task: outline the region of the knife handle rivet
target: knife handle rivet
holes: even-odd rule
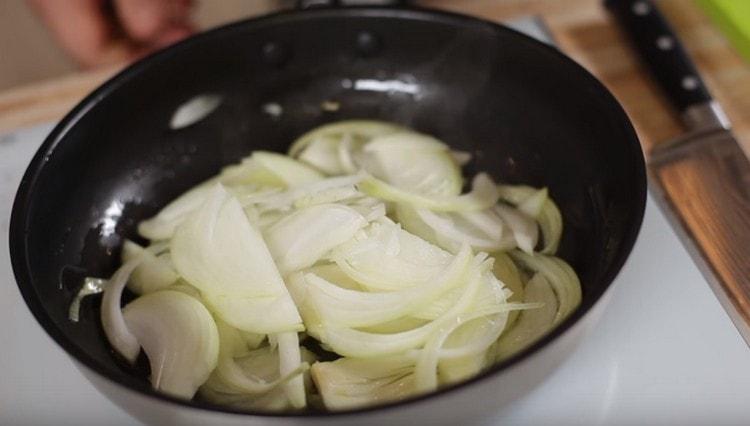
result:
[[[632,9],[633,13],[639,16],[643,16],[647,15],[650,11],[650,7],[648,3],[644,1],[639,1],[634,3],[633,2]]]
[[[674,40],[671,36],[662,35],[657,38],[656,43],[657,47],[661,50],[666,51],[672,49],[674,46]]]
[[[689,75],[682,78],[681,85],[683,89],[691,91],[696,89],[699,85],[698,80],[695,76]]]

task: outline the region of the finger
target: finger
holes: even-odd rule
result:
[[[65,1],[51,0],[29,0],[29,3],[46,24],[63,48],[77,61],[81,64],[88,67],[95,66],[105,61],[117,60],[127,48],[120,46],[112,53],[111,26],[102,12],[102,5],[100,0],[69,0]]]
[[[166,47],[188,37],[195,32],[191,26],[185,25],[174,25],[166,29],[157,37],[153,41],[152,45],[158,49]]]
[[[186,24],[189,20],[191,2],[183,0],[115,0],[115,8],[121,24],[127,35],[136,41],[148,43],[159,37],[162,32],[174,25]]]
[[[189,36],[194,32],[192,28],[187,26],[176,26],[166,30],[151,43],[147,45],[142,44],[134,51],[132,53],[129,60],[134,61],[142,58],[148,55],[177,42]]]

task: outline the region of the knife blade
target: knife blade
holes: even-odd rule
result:
[[[648,157],[649,181],[659,203],[696,263],[746,342],[750,345],[750,162],[731,131],[731,126],[720,106],[714,101],[692,62],[673,30],[651,0],[606,0],[605,5],[615,17],[652,74],[680,115],[688,133],[672,141],[657,144]]]

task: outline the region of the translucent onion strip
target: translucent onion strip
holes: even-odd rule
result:
[[[311,370],[313,380],[321,394],[325,407],[331,410],[350,409],[402,399],[414,394],[414,359],[397,355],[388,357],[362,359],[354,358],[341,358],[331,362],[321,362],[314,364]]]
[[[463,312],[471,305],[481,281],[481,273],[479,267],[475,266],[472,271],[467,277],[467,283],[461,296],[452,307],[436,320],[418,328],[394,334],[379,334],[360,331],[353,328],[323,323],[322,341],[327,344],[339,355],[366,358],[394,354],[419,347],[425,343],[446,318],[452,318],[456,315]],[[475,260],[475,262],[483,257],[479,256]]]
[[[538,228],[533,219],[513,208],[498,203],[494,208],[497,213],[509,227],[511,231],[516,243],[520,249],[527,253],[533,253],[538,239]]]
[[[491,351],[493,360],[501,360],[509,357],[532,344],[538,339],[551,330],[558,310],[558,304],[555,294],[546,278],[540,273],[536,273],[526,285],[524,300],[528,303],[535,303],[542,305],[537,309],[533,309],[521,312],[517,321],[510,328],[504,332]]]
[[[580,282],[577,276],[573,270],[567,263],[556,257],[537,254],[533,256],[517,251],[512,251],[510,256],[523,267],[536,273],[541,273],[551,285],[557,297],[559,304],[553,323],[553,326],[557,325],[569,316],[580,304],[582,295]]]
[[[80,313],[80,305],[83,299],[87,296],[102,293],[104,289],[107,280],[99,278],[85,277],[83,285],[72,301],[69,310],[68,317],[70,321],[77,322],[79,321]]]
[[[242,330],[263,334],[277,333],[284,331],[301,331],[301,319],[261,234],[249,223],[241,206],[220,184],[213,189],[206,203],[180,226],[171,242],[171,254],[176,269],[185,280],[200,290],[207,304],[227,323]]]
[[[134,363],[140,351],[140,345],[136,337],[129,331],[122,313],[121,306],[121,299],[124,288],[132,272],[139,266],[143,259],[142,257],[137,257],[123,264],[106,283],[102,298],[101,313],[101,321],[106,337],[114,349],[128,361]]]
[[[445,251],[405,231],[398,225],[386,218],[381,219],[361,231],[350,241],[332,251],[331,257],[344,273],[367,289],[374,291],[388,291],[402,289],[423,283],[444,269],[451,261],[453,256]]]
[[[284,275],[311,266],[331,250],[352,238],[354,234],[368,223],[362,215],[355,210],[344,205],[334,204],[320,204],[301,209],[285,217],[269,228],[264,234],[266,243],[280,271]]]
[[[143,257],[141,264],[134,270],[127,285],[130,290],[139,295],[148,293],[169,287],[179,279],[178,274],[167,260],[167,254],[156,256],[152,251],[154,250],[148,250],[129,240],[125,240],[122,251],[122,260],[125,262],[138,257]]]
[[[471,258],[471,252],[468,246],[464,247],[449,266],[421,285],[398,291],[373,293],[346,289],[338,287],[312,274],[305,275],[306,283],[311,287],[307,292],[312,295],[312,300],[323,321],[338,325],[353,327],[370,326],[394,320],[400,317],[406,316],[424,307],[447,290],[459,285],[466,274],[466,269]]]
[[[544,246],[540,253],[551,255],[556,253],[559,244],[563,229],[562,216],[559,209],[552,199],[548,195],[546,188],[538,189],[524,185],[498,185],[498,190],[500,195],[500,199],[515,206],[533,216],[537,221],[542,232]],[[536,206],[543,197],[543,201],[540,211]],[[534,214],[535,210],[539,214]]]
[[[151,368],[151,381],[154,388],[168,394],[188,399],[192,398],[197,390],[207,379],[217,365],[219,350],[219,338],[215,323],[207,309],[196,299],[183,293],[166,290],[161,290],[139,297],[123,309],[123,316],[128,328],[136,338],[148,356]]]
[[[437,389],[438,382],[437,369],[440,356],[439,352],[445,341],[451,333],[461,326],[470,321],[486,316],[499,313],[505,307],[497,307],[497,308],[483,312],[468,313],[460,315],[455,315],[449,320],[445,320],[438,331],[433,335],[429,339],[422,350],[416,363],[415,372],[415,380],[416,388],[421,392],[428,392]]]
[[[487,174],[481,173],[476,175],[472,182],[472,191],[466,194],[455,196],[430,196],[396,187],[374,177],[368,177],[358,184],[359,190],[371,196],[395,203],[402,203],[418,208],[422,208],[435,211],[472,211],[483,210],[494,205],[499,198],[495,184]]]
[[[279,358],[279,370],[281,377],[290,376],[304,367],[303,367],[298,335],[297,332],[285,332],[277,334]],[[304,384],[302,374],[297,374],[284,384],[284,390],[292,406],[297,409],[306,407],[306,397]]]
[[[302,135],[296,140],[292,144],[288,151],[289,155],[293,157],[299,156],[302,151],[312,144],[319,140],[332,139],[338,142],[345,135],[347,135],[364,140],[368,140],[374,137],[391,133],[405,129],[395,124],[369,120],[347,120],[320,126]]]

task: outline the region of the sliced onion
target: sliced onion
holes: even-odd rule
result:
[[[410,287],[426,281],[441,271],[451,262],[452,256],[448,253],[405,231],[391,221],[385,219],[381,222],[373,223],[349,242],[335,249],[332,253],[332,258],[343,272],[366,288],[373,290],[395,290]]]
[[[318,127],[300,136],[291,146],[288,152],[290,156],[297,157],[310,145],[321,139],[328,139],[339,140],[345,135],[351,135],[351,137],[366,141],[374,137],[398,131],[403,129],[402,127],[389,123],[371,120],[348,120],[329,124]]]
[[[265,241],[280,271],[284,275],[311,266],[335,247],[351,239],[354,234],[368,223],[358,212],[346,206],[337,204],[321,204],[311,206],[297,211],[277,222],[265,232]]]
[[[500,280],[506,289],[512,292],[507,298],[507,302],[523,302],[524,298],[524,285],[519,271],[512,259],[506,253],[494,253],[492,256],[494,260],[493,272],[496,278]],[[511,311],[508,320],[508,326],[512,325],[519,315],[519,311]]]
[[[558,303],[554,292],[547,279],[541,273],[537,273],[525,286],[524,301],[528,303],[538,303],[542,306],[537,309],[532,309],[521,312],[515,324],[498,340],[493,349],[492,357],[496,360],[502,360],[522,350],[537,340],[549,331],[553,326],[558,309]]]
[[[345,174],[346,170],[342,166],[339,159],[339,154],[341,147],[340,139],[334,138],[318,137],[303,150],[297,158],[300,161],[311,166],[328,175],[336,175]]]
[[[360,198],[364,196],[364,194],[360,192],[353,186],[338,187],[325,190],[312,194],[303,196],[297,199],[293,203],[294,207],[298,209],[320,204],[325,204],[341,202],[344,203],[356,198]]]
[[[536,205],[537,201],[533,201],[536,197],[541,198],[544,194],[545,200],[538,214],[534,215],[542,231],[544,246],[540,253],[551,255],[556,253],[559,244],[563,229],[562,217],[559,209],[552,199],[548,195],[546,189],[539,190],[525,185],[499,185],[498,189],[501,199],[511,204],[532,214],[539,209],[530,208],[528,204]]]
[[[179,106],[175,111],[170,121],[170,128],[174,130],[180,129],[191,125],[202,120],[218,108],[222,101],[222,96],[214,94],[203,94],[194,97]]]
[[[399,291],[373,293],[344,289],[332,284],[313,274],[306,274],[305,279],[309,287],[308,292],[311,296],[316,309],[324,322],[353,327],[371,326],[400,318],[420,309],[427,305],[446,291],[459,285],[466,274],[466,270],[471,259],[471,252],[467,245],[460,251],[452,263],[422,284]]]
[[[481,173],[474,178],[472,185],[472,192],[457,196],[429,196],[414,191],[404,190],[373,177],[366,178],[358,184],[359,190],[371,196],[392,202],[406,204],[416,208],[422,208],[435,211],[470,211],[483,210],[495,204],[499,198],[496,187],[488,175]]]
[[[293,374],[303,368],[298,336],[296,332],[284,332],[276,335],[278,340],[279,362],[279,372],[282,377]],[[306,407],[306,400],[305,389],[302,374],[297,374],[284,384],[284,389],[288,399],[293,407],[298,409]]]
[[[541,251],[542,254],[553,255],[557,252],[561,238],[563,229],[563,225],[562,216],[556,204],[548,197],[540,214],[537,219],[543,236],[544,246]]]
[[[134,270],[127,285],[130,290],[139,295],[167,288],[178,280],[179,276],[170,263],[166,254],[158,257],[148,250],[129,240],[125,240],[122,251],[122,261],[126,262],[134,258],[143,257],[142,261],[138,267]]]
[[[139,266],[144,257],[138,257],[123,264],[106,283],[102,298],[101,313],[101,319],[103,328],[106,336],[112,347],[130,363],[134,363],[140,351],[140,345],[135,335],[131,333],[127,326],[120,306],[121,302],[122,292],[132,272]]]
[[[151,367],[151,381],[154,388],[169,394],[188,399],[192,398],[197,390],[207,379],[217,364],[219,349],[219,338],[215,323],[207,309],[196,299],[179,292],[162,290],[139,297],[123,309],[123,316],[128,328],[136,338],[148,356]]]
[[[123,248],[123,265],[107,283],[102,305],[102,320],[108,339],[132,363],[142,344],[152,364],[154,387],[189,399],[203,380],[201,393],[207,401],[248,409],[272,410],[301,409],[321,397],[306,392],[311,383],[306,371],[315,358],[300,346],[300,339],[315,338],[321,348],[345,357],[337,361],[316,364],[312,371],[324,402],[330,409],[359,407],[431,390],[476,375],[487,363],[521,350],[570,315],[580,303],[580,282],[565,261],[546,255],[556,252],[562,230],[562,216],[545,188],[495,184],[487,174],[475,175],[470,192],[462,194],[461,166],[472,159],[470,153],[454,151],[435,138],[388,123],[355,120],[324,126],[301,136],[289,151],[296,159],[271,152],[255,152],[174,200],[155,216],[139,224],[139,232],[156,243],[145,248],[128,241]],[[187,341],[210,340],[209,321],[219,344],[211,367],[210,344],[184,350]],[[122,310],[119,302],[124,285],[142,296]],[[172,307],[151,301],[165,294],[178,295]],[[84,286],[74,304],[97,288]],[[159,344],[157,337],[171,328],[178,330]],[[171,371],[186,370],[191,362],[195,367],[178,379]],[[165,358],[169,348],[181,348],[179,355]],[[122,311],[132,312],[132,330]],[[534,275],[524,289],[523,279]],[[175,312],[187,315],[178,321]],[[401,223],[392,222],[393,212]]]
[[[267,409],[274,407],[279,409],[288,408],[288,399],[285,395],[283,386],[296,378],[309,369],[309,362],[300,362],[299,366],[285,375],[280,374],[280,361],[278,352],[269,346],[264,346],[237,358],[228,357],[224,354],[220,355],[219,364],[200,390],[202,395],[208,394],[209,398],[218,402],[233,401],[237,396],[257,402],[253,406]]]
[[[206,197],[214,185],[218,182],[218,178],[214,177],[192,188],[178,197],[161,210],[157,215],[150,219],[140,222],[138,226],[138,232],[142,237],[153,240],[161,240],[170,238],[174,232],[186,215],[198,208],[205,202]]]
[[[399,353],[419,347],[427,341],[437,328],[441,326],[446,319],[454,317],[471,306],[481,281],[481,271],[476,265],[467,276],[463,294],[457,299],[455,304],[439,318],[423,326],[403,332],[390,334],[381,334],[364,332],[348,327],[323,323],[321,340],[332,348],[337,353],[344,356],[367,358]],[[480,258],[474,258],[476,262]]]
[[[497,306],[496,308],[483,312],[466,313],[453,316],[450,320],[446,320],[440,330],[431,337],[422,350],[416,364],[415,371],[415,386],[421,392],[427,392],[437,389],[438,381],[437,370],[440,357],[440,349],[448,338],[454,331],[468,322],[490,315],[496,314],[502,311],[506,307],[502,306]],[[502,327],[496,325],[492,327],[493,331],[498,328],[502,331]],[[504,322],[500,323],[504,326]]]
[[[486,210],[474,212],[444,213],[438,213],[423,209],[416,209],[412,211],[407,207],[399,207],[399,217],[408,229],[429,229],[429,233],[437,244],[453,253],[460,244],[469,244],[474,250],[491,252],[498,251],[504,251],[515,247],[515,241],[503,231],[504,223],[495,213]],[[480,221],[483,229],[477,226],[471,226]]]
[[[559,304],[553,323],[554,327],[565,319],[580,305],[581,299],[581,288],[579,279],[573,270],[567,263],[560,259],[552,256],[547,256],[539,254],[533,256],[517,251],[512,251],[510,256],[523,267],[535,273],[541,273],[551,286],[554,291]]]
[[[263,334],[276,333],[286,331],[302,331],[301,319],[267,247],[260,234],[249,222],[239,202],[227,193],[221,185],[217,185],[212,191],[205,205],[189,217],[178,229],[171,242],[171,254],[176,269],[185,280],[200,290],[210,308],[229,324],[242,330]]]
[[[451,150],[450,154],[456,164],[460,166],[464,166],[469,163],[472,159],[472,154],[469,152],[455,150]]]
[[[481,282],[478,288],[475,300],[472,304],[472,309],[480,310],[487,306],[496,306],[494,305],[505,303],[506,295],[501,283],[497,280],[491,272],[488,271],[482,274]],[[455,288],[444,294],[424,308],[410,314],[414,317],[420,319],[434,320],[441,317],[452,307],[455,302],[462,294],[460,288]]]
[[[460,169],[453,160],[446,145],[430,136],[410,131],[401,131],[373,139],[364,146],[362,152],[362,167],[377,178],[400,189],[416,192],[427,195],[454,196],[460,194],[463,183]]]
[[[333,263],[326,264],[318,264],[307,269],[308,273],[316,275],[324,280],[334,284],[338,287],[351,290],[363,290],[363,286],[343,272],[337,264]]]
[[[538,239],[538,228],[533,219],[518,211],[502,204],[498,204],[494,208],[498,214],[509,227],[518,247],[526,253],[533,253],[535,247]]]
[[[350,188],[362,180],[365,175],[347,175],[320,180],[285,191],[261,197],[256,197],[243,203],[243,205],[255,205],[263,211],[274,210],[290,210],[298,200],[308,199],[312,197],[316,197],[326,192],[344,188]]]
[[[308,166],[285,155],[266,151],[254,151],[250,158],[254,162],[275,175],[288,187],[296,187],[302,185],[309,184],[323,179],[323,175]]]
[[[337,148],[337,156],[340,168],[345,174],[352,174],[357,172],[359,168],[354,158],[355,157],[354,152],[361,147],[362,144],[357,144],[351,134],[352,133],[344,133],[341,138]]]
[[[365,153],[381,152],[390,153],[411,150],[423,152],[448,152],[449,148],[446,144],[431,136],[408,130],[403,130],[385,135],[381,135],[374,138],[365,145],[363,149]]]
[[[414,362],[411,358],[400,356],[392,356],[381,358],[369,359],[343,358],[330,362],[320,362],[313,365],[311,371],[313,379],[327,409],[334,410],[350,409],[373,405],[405,398],[415,393],[413,378]]]
[[[242,393],[248,395],[260,395],[271,392],[281,385],[288,383],[305,371],[307,366],[302,364],[298,358],[296,363],[291,362],[294,358],[294,349],[287,346],[289,338],[285,337],[285,353],[270,352],[249,347],[246,336],[240,331],[217,319],[217,327],[220,338],[220,349],[219,360],[216,368],[212,374],[214,387],[217,387],[226,392]],[[237,362],[237,358],[248,358],[269,361],[261,364],[263,368],[258,368],[253,371],[247,371]],[[280,374],[282,361],[284,364],[284,371]],[[271,356],[271,359],[257,358]],[[252,335],[253,340],[260,335]],[[297,343],[297,352],[299,348]],[[274,339],[278,336],[274,335]]]
[[[320,341],[323,328],[319,313],[316,310],[308,293],[309,289],[303,273],[299,272],[288,275],[286,282],[287,286],[297,308],[304,322],[305,330],[306,333]]]
[[[540,215],[548,198],[548,192],[547,188],[542,188],[534,192],[520,203],[516,206],[519,211],[535,219]]]
[[[83,299],[88,296],[98,294],[103,292],[108,280],[104,279],[91,277],[85,277],[83,285],[72,301],[69,310],[68,317],[71,322],[79,322],[80,310],[80,305]]]

